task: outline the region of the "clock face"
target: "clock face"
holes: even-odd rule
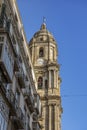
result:
[[[41,58],[40,57],[37,61],[37,62],[39,65],[43,65],[44,64],[44,60]]]

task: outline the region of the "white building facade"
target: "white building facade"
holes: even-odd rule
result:
[[[40,130],[40,125],[38,121],[38,118],[41,112],[41,106],[40,97],[38,94],[36,90],[37,86],[36,78],[35,77],[33,68],[27,43],[23,27],[19,13],[16,2],[15,0],[0,0],[0,130]]]

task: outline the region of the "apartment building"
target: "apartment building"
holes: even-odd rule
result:
[[[40,116],[41,112],[41,106],[40,97],[36,90],[37,88],[37,82],[35,77],[34,70],[32,64],[28,47],[25,34],[24,31],[22,22],[19,13],[16,2],[16,0],[0,0],[0,130],[38,130],[42,129],[38,121],[38,117]]]

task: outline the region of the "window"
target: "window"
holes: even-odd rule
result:
[[[12,52],[10,46],[8,46],[8,41],[6,41],[5,45],[4,43],[3,54],[3,61],[5,65],[7,71],[11,79],[12,79],[13,74],[13,70],[12,61],[12,59],[14,64],[14,62]]]
[[[39,50],[39,57],[43,57],[44,55],[44,49],[41,47]]]
[[[9,33],[10,29],[11,20],[9,19],[6,24],[6,28]]]
[[[0,42],[4,42],[4,36],[0,36]]]
[[[48,87],[48,82],[46,78],[45,83],[45,89],[49,88]]]
[[[51,88],[54,88],[54,72],[55,71],[51,70]]]
[[[40,41],[43,41],[43,38],[41,36]]]
[[[38,79],[38,89],[42,89],[43,83],[43,79],[44,78],[40,77]]]

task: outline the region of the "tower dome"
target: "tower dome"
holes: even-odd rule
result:
[[[40,26],[40,30],[35,33],[30,41],[30,43],[31,45],[33,40],[39,43],[40,42],[44,42],[48,41],[53,43],[56,44],[56,42],[52,34],[47,30],[46,23],[42,23],[41,28]]]
[[[57,49],[57,45],[55,40],[52,34],[47,30],[46,23],[43,22],[39,30],[39,31],[36,32],[33,36],[29,43],[29,47],[32,60],[33,63],[37,65],[38,65],[38,61],[40,60],[42,64],[42,60],[45,66],[46,64],[47,66],[48,62],[53,64],[57,62],[57,53],[58,55]]]

